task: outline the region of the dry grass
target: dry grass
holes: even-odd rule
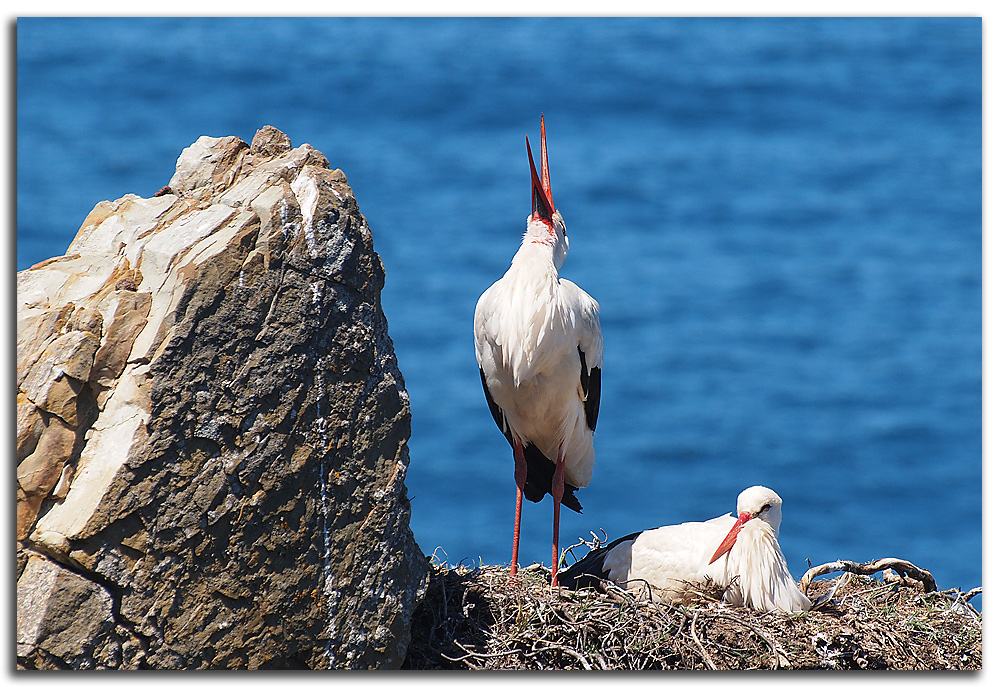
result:
[[[818,669],[980,669],[982,664],[981,615],[966,602],[971,595],[954,591],[925,593],[910,580],[886,573],[882,579],[848,573],[836,579],[812,581],[807,592],[814,601],[840,583],[830,603],[804,614],[760,613],[719,603],[712,597],[718,590],[704,590],[703,599],[684,605],[669,606],[623,594],[615,589],[571,591],[549,587],[550,573],[539,564],[520,570],[515,584],[509,581],[507,568],[496,566],[469,568],[432,562],[427,595],[413,618],[413,640],[403,667],[411,669]]]

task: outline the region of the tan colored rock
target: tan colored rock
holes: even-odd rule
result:
[[[273,158],[253,157],[253,172],[241,178],[217,198],[219,203],[235,207],[245,207],[271,188],[278,187],[284,182],[291,184],[305,169],[315,169],[320,173],[329,174],[328,163],[323,154],[306,144]],[[298,205],[297,201],[284,206],[287,211]],[[285,231],[291,230],[290,225]]]
[[[17,491],[16,522],[16,537],[18,541],[26,539],[29,535],[36,520],[45,496],[40,494],[34,495],[29,495],[24,492],[18,486]]]
[[[73,330],[90,333],[99,340],[102,336],[103,330],[103,317],[97,309],[85,307],[78,307],[73,312],[68,324],[69,328]]]
[[[17,284],[18,319],[54,308],[60,308],[69,303],[79,304],[90,299],[103,287],[117,267],[117,260],[112,256],[87,253],[67,255],[42,267],[36,266],[18,273]]]
[[[19,462],[16,473],[17,485],[17,537],[22,540],[29,535],[43,501],[52,492],[62,475],[66,464],[73,456],[77,437],[75,431],[57,417],[50,417],[41,434],[34,449],[29,455]]]
[[[173,193],[183,196],[204,197],[216,190],[230,186],[235,179],[240,167],[240,162],[250,147],[238,137],[213,138],[203,135],[191,146],[185,149],[178,160],[176,172],[169,182],[169,187]]]
[[[84,382],[88,381],[94,361],[94,357],[100,344],[99,338],[89,331],[74,330],[63,335],[47,348],[46,355],[50,356],[54,369],[65,375]]]
[[[109,486],[113,482],[134,449],[142,446],[142,439],[148,435],[149,407],[148,382],[144,374],[129,374],[121,379],[90,431],[80,456],[72,485],[62,502],[54,505],[38,524],[39,535],[49,531],[59,533],[63,542],[68,537],[82,537],[105,496]],[[68,550],[60,552],[68,555]]]
[[[134,248],[137,238],[159,226],[161,217],[171,209],[176,199],[172,196],[147,199],[129,194],[115,201],[102,201],[88,217],[71,244],[68,252],[86,256],[101,256],[112,270],[121,268],[121,263],[114,258],[125,256],[133,266],[136,262],[135,253],[128,250]]]
[[[27,398],[40,408],[61,418],[74,427],[77,425],[78,415],[77,399],[84,382],[89,379],[99,342],[91,332],[71,331],[58,337],[47,346],[25,379],[21,388]]]
[[[40,308],[25,306],[18,310],[17,329],[17,380],[19,387],[33,368],[49,343],[62,333],[68,325],[76,305],[71,302],[58,308],[50,309],[48,307]],[[18,291],[19,301],[22,295],[20,287],[21,278],[19,273],[18,278],[19,287]]]
[[[40,365],[34,369],[39,371],[28,377],[23,388],[27,396],[40,408],[61,418],[72,426],[76,426],[78,417],[78,397],[83,384],[77,380],[54,371],[50,365]]]
[[[16,431],[17,429],[16,454],[18,463],[32,453],[37,445],[38,440],[45,428],[44,420],[40,411],[24,394],[19,392],[17,398]]]
[[[68,493],[75,471],[75,463],[68,463],[63,466],[62,472],[56,484],[51,493],[51,497],[58,499],[64,499]]]
[[[52,490],[61,475],[64,463],[72,457],[76,436],[74,430],[58,418],[51,418],[39,440],[36,449],[18,465],[17,472],[18,486],[28,495],[38,495],[47,496]]]
[[[145,292],[118,291],[110,296],[109,314],[112,318],[103,343],[96,353],[91,377],[94,382],[104,387],[110,387],[118,378],[124,369],[136,338],[146,325],[152,299],[152,294]]]
[[[292,147],[290,139],[286,134],[275,127],[266,125],[257,131],[251,143],[250,149],[250,153],[255,156],[266,159],[273,158],[291,151]]]

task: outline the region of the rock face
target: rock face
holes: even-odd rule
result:
[[[17,274],[17,412],[18,666],[28,668],[313,668],[398,667],[408,647],[410,619],[426,581],[427,565],[409,529],[410,508],[404,481],[408,463],[409,403],[379,300],[385,273],[345,175],[308,144],[293,149],[285,134],[265,126],[249,145],[237,138],[202,138],[183,151],[168,187],[149,200],[132,195],[95,206],[65,254]]]

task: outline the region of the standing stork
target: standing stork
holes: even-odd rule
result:
[[[696,595],[697,586],[707,583],[724,588],[724,600],[732,604],[762,611],[780,610],[789,613],[803,612],[811,608],[811,601],[799,589],[790,573],[777,540],[781,521],[781,498],[772,490],[759,485],[743,490],[737,501],[738,518],[726,514],[704,522],[692,522],[662,527],[629,535],[591,552],[560,575],[561,584],[578,587],[589,586],[594,579],[606,579],[631,589],[643,589],[648,584],[654,596],[665,603],[682,602]]]
[[[549,492],[554,500],[552,584],[557,585],[560,505],[582,512],[574,491],[590,483],[594,459],[593,437],[598,415],[603,344],[596,301],[572,282],[558,276],[570,246],[564,222],[552,201],[543,115],[541,122],[541,174],[539,178],[528,139],[527,146],[532,178],[532,211],[520,246],[504,276],[487,289],[478,300],[474,317],[474,342],[484,393],[494,419],[513,448],[517,491],[510,579],[517,574],[521,513],[523,496],[537,503]]]

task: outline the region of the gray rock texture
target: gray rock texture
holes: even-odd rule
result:
[[[147,199],[132,195],[94,207],[66,254],[17,273],[18,666],[24,668],[390,668],[400,666],[409,643],[410,619],[426,582],[427,564],[409,529],[410,508],[404,480],[408,465],[409,403],[379,300],[385,273],[346,177],[308,144],[294,149],[283,132],[264,126],[249,145],[237,138],[201,138],[182,153],[168,188]]]

